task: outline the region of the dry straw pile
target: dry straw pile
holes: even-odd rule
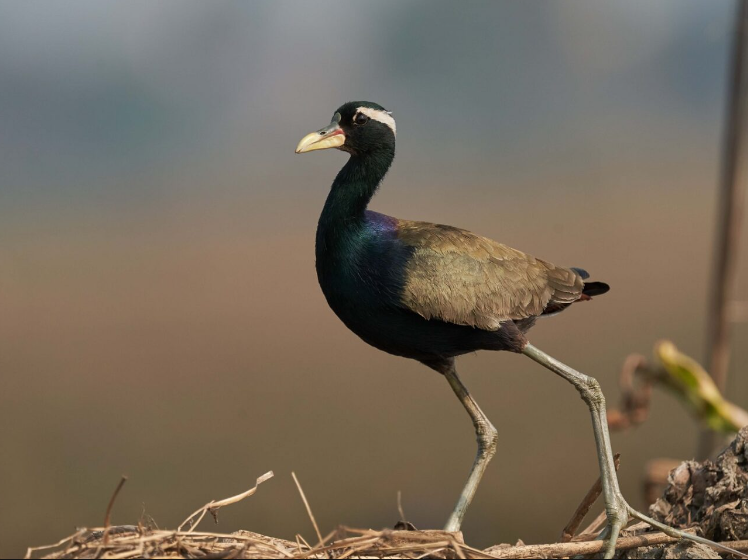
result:
[[[562,532],[559,542],[541,545],[503,544],[480,550],[465,544],[461,533],[447,533],[443,531],[417,531],[404,520],[393,530],[374,531],[340,527],[326,536],[322,536],[298,480],[293,475],[317,536],[317,544],[311,545],[298,534],[294,542],[245,531],[227,534],[198,531],[199,523],[209,514],[214,517],[219,509],[245,499],[254,494],[260,484],[273,476],[271,471],[259,478],[255,487],[237,496],[208,503],[188,517],[175,531],[155,529],[142,523],[136,526],[109,526],[109,516],[123,479],[109,504],[104,527],[83,529],[53,545],[30,548],[26,557],[127,559],[132,558],[193,558],[197,559],[238,558],[325,558],[342,560],[348,558],[567,558],[582,555],[599,556],[604,544],[593,539],[605,523],[604,513],[597,517],[586,529],[578,531],[582,521],[600,494],[599,481],[591,488]],[[651,508],[651,513],[661,521],[696,533],[741,551],[748,551],[748,426],[715,461],[683,463],[671,473],[665,493]],[[715,551],[705,546],[675,539],[640,523],[627,528],[618,542],[618,558],[722,558]]]

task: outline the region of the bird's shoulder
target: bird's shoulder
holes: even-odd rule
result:
[[[580,276],[570,269],[557,266],[493,240],[453,226],[406,220],[397,220],[397,239],[412,250],[405,266],[405,279],[401,300],[404,306],[428,319],[435,318],[449,322],[490,330],[497,330],[502,322],[541,315],[549,303],[571,303],[579,298],[583,288],[583,282]]]
[[[533,257],[489,238],[481,236],[467,230],[448,225],[408,220],[398,220],[398,239],[403,243],[419,251],[448,255],[463,255],[480,261],[501,260],[515,260],[536,261]]]

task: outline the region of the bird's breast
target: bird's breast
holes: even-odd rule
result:
[[[331,238],[323,232],[318,236],[316,250],[316,266],[319,283],[329,304],[339,316],[344,313],[350,321],[350,316],[371,313],[377,309],[387,309],[399,306],[404,286],[405,263],[407,259],[407,250],[398,243],[395,237],[386,232],[367,228],[349,233],[347,238]]]

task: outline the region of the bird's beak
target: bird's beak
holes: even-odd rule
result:
[[[333,148],[337,148],[343,145],[345,141],[345,134],[337,122],[333,122],[327,127],[315,132],[310,133],[301,139],[296,149],[296,154],[319,150]]]

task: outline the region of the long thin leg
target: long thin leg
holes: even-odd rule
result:
[[[671,536],[684,538],[707,545],[722,551],[729,551],[745,558],[743,554],[703,538],[664,525],[635,510],[627,504],[620,491],[616,474],[607,423],[605,399],[599,384],[595,379],[579,372],[548,355],[532,345],[528,343],[521,352],[571,383],[580,393],[591,413],[602,482],[604,499],[608,521],[608,525],[600,536],[608,540],[605,552],[605,558],[612,558],[619,533],[630,517],[635,517],[661,530]]]
[[[578,391],[590,410],[600,470],[603,493],[611,533],[618,525],[618,529],[628,521],[627,511],[619,507],[614,498],[620,491],[615,470],[614,461],[607,424],[605,400],[599,383],[593,378],[577,371],[557,360],[528,343],[523,350],[524,354],[560,376],[572,384]],[[614,541],[614,537],[608,540]]]
[[[470,416],[476,431],[478,446],[478,452],[466,484],[451,515],[446,523],[445,530],[452,532],[459,531],[466,512],[475,494],[480,481],[489,462],[496,452],[498,434],[495,428],[488,419],[459,378],[452,360],[451,366],[442,372],[462,404]]]

